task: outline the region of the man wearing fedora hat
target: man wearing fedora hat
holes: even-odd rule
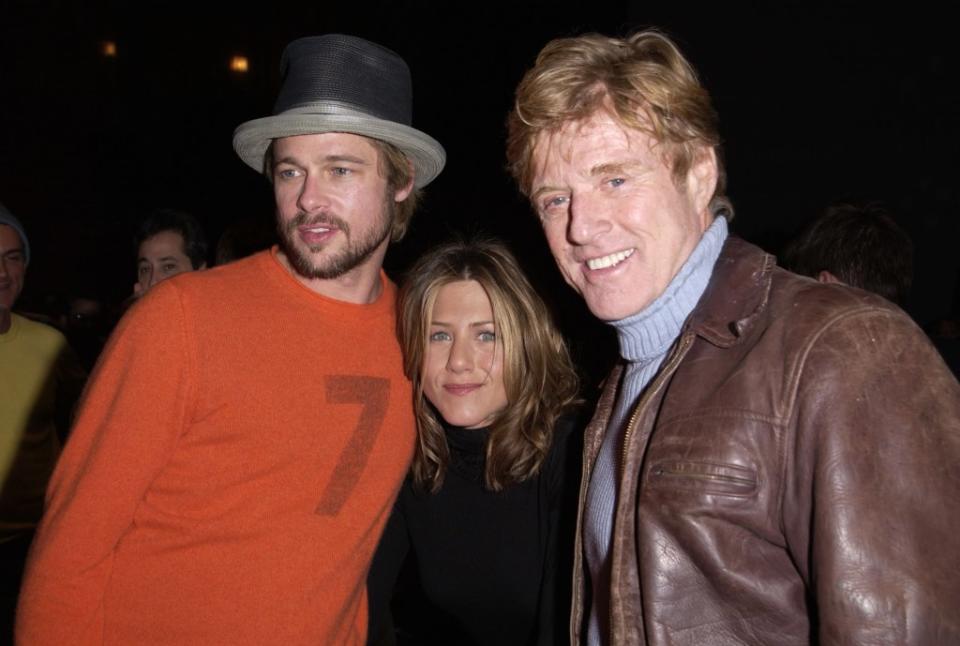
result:
[[[408,67],[393,51],[351,36],[328,35],[297,40],[287,47],[282,60],[284,80],[273,116],[244,123],[235,132],[234,145],[242,160],[271,179],[275,196],[280,246],[214,270],[181,274],[156,286],[128,312],[109,342],[48,492],[48,509],[33,548],[18,616],[18,640],[32,644],[361,644],[366,628],[364,575],[414,447],[411,393],[394,333],[395,288],[380,268],[389,242],[403,236],[419,190],[440,173],[446,157],[438,142],[410,126],[412,98]]]

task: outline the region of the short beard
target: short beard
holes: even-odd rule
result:
[[[350,225],[334,214],[322,214],[311,219],[303,212],[299,212],[293,220],[285,224],[278,219],[277,224],[279,246],[297,273],[304,278],[328,280],[338,278],[366,262],[377,249],[391,234],[394,220],[396,206],[389,191],[384,200],[384,206],[375,228],[362,238],[353,241],[350,235]],[[325,246],[309,246],[309,252],[302,251],[296,244],[297,230],[299,226],[331,223],[344,234],[347,240],[347,246],[343,251],[326,260],[323,264],[314,264],[313,253],[321,252]]]

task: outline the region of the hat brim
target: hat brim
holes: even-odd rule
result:
[[[414,185],[418,188],[424,187],[437,177],[445,165],[446,155],[442,146],[429,135],[406,125],[373,117],[363,113],[339,109],[335,114],[320,112],[313,109],[290,110],[281,114],[247,121],[236,128],[233,140],[234,149],[244,162],[258,172],[264,172],[263,161],[265,153],[271,141],[278,138],[309,134],[319,134],[329,132],[343,132],[365,136],[388,142],[404,152],[412,162],[415,172]]]

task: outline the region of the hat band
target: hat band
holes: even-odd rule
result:
[[[395,119],[388,115],[377,114],[368,108],[363,108],[346,102],[325,100],[316,102],[302,103],[278,113],[273,116],[303,114],[340,115],[363,117],[373,117],[397,123]]]

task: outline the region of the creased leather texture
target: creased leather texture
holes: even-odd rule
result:
[[[728,239],[710,283],[659,374],[641,398],[621,449],[622,472],[612,548],[611,643],[679,646],[834,644],[853,645],[960,644],[960,387],[922,332],[902,311],[873,295],[844,286],[820,284],[777,268],[774,258],[737,238]],[[581,504],[614,400],[622,365],[613,371],[586,434]],[[571,631],[580,644],[586,597],[579,525]]]

